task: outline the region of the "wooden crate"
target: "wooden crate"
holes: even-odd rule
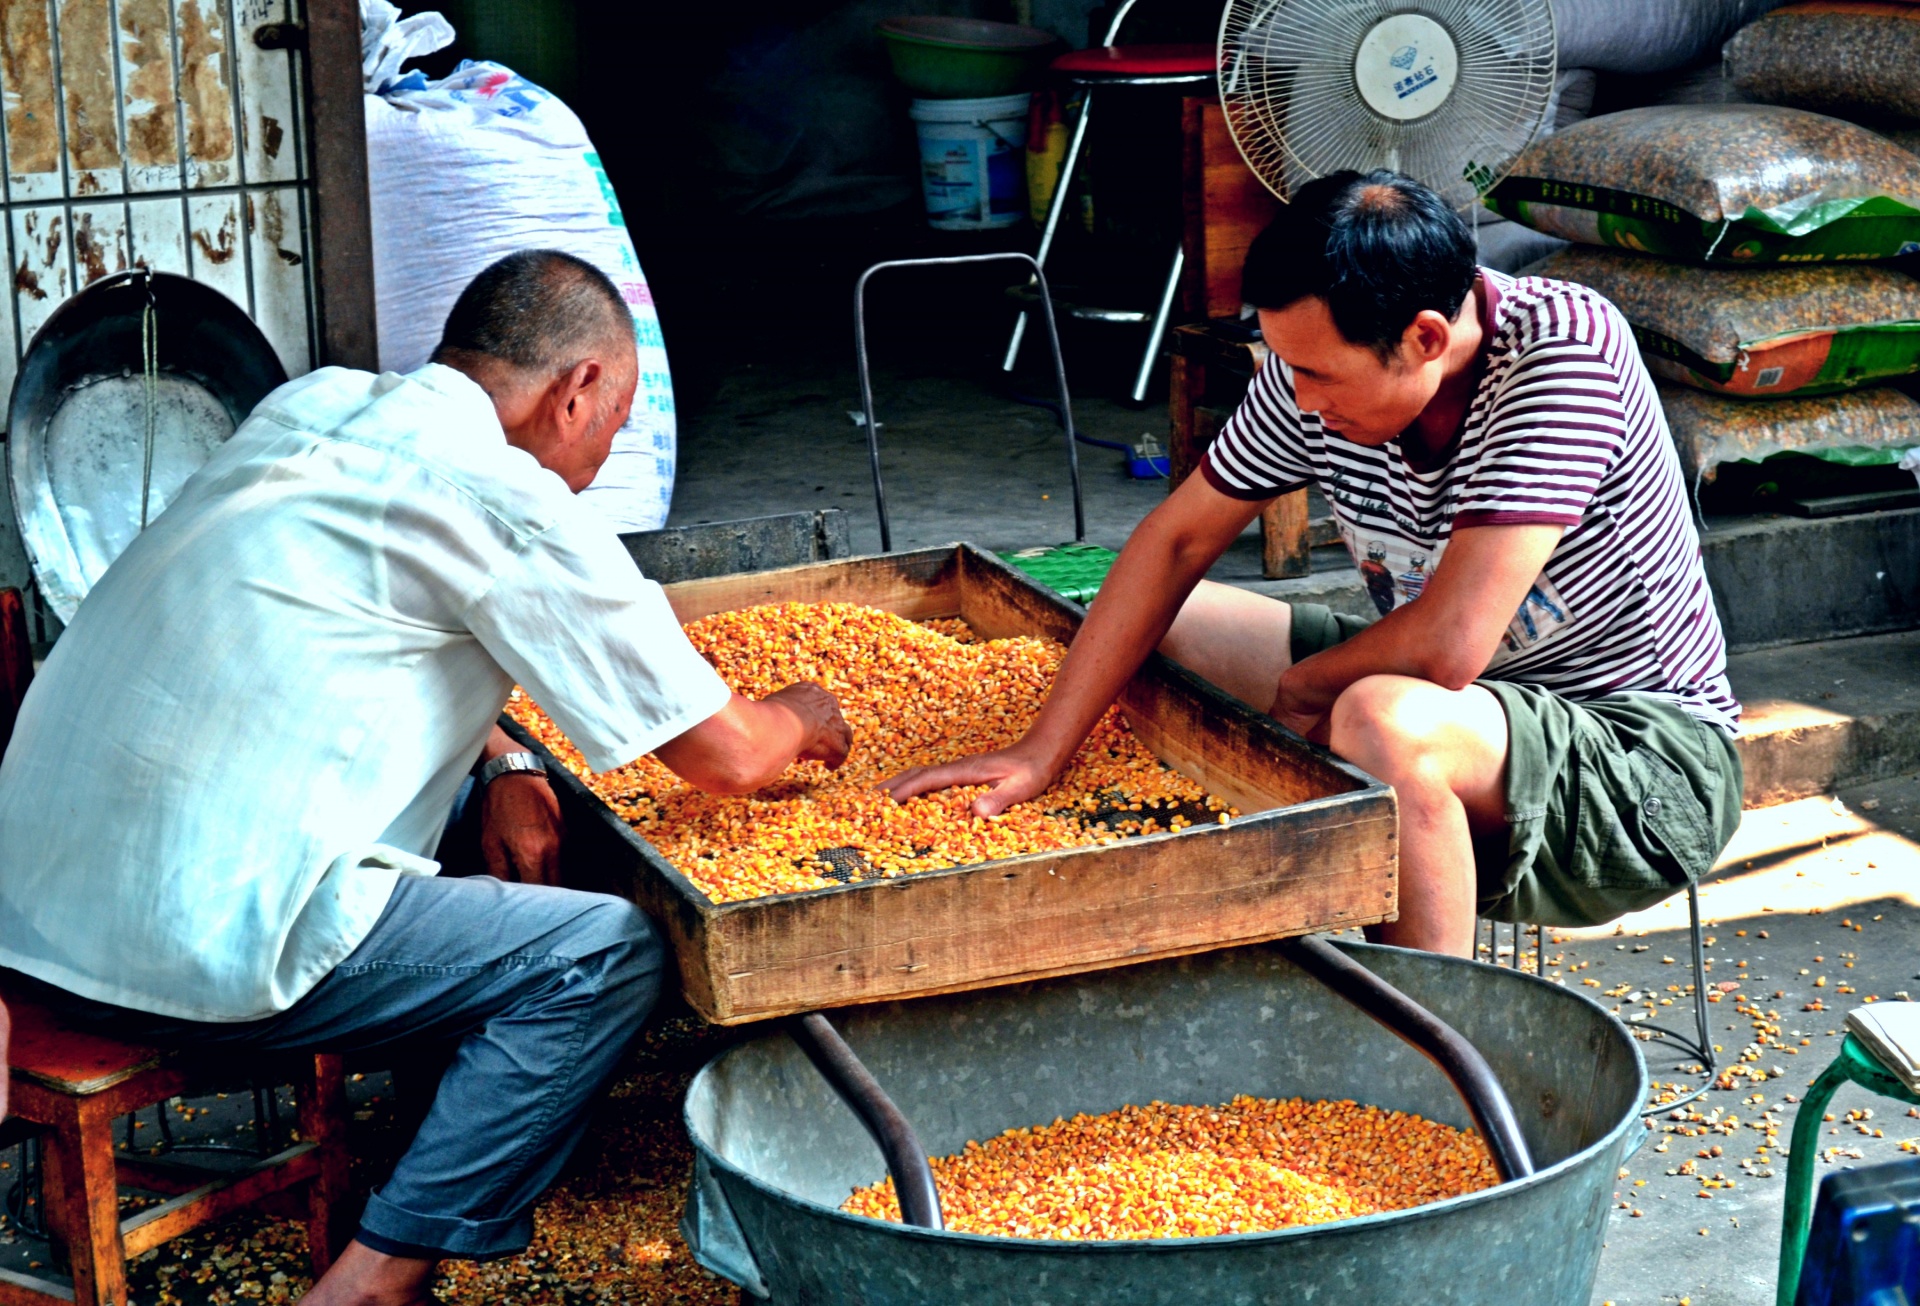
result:
[[[805,1011],[1036,979],[1394,918],[1397,899],[1396,809],[1392,791],[1156,655],[1130,684],[1121,701],[1137,735],[1158,756],[1239,808],[1244,815],[1227,826],[1203,826],[1095,847],[1039,854],[737,902],[713,903],[564,768],[553,767],[569,832],[568,883],[628,896],[655,917],[672,941],[687,1002],[710,1022],[735,1024]],[[665,589],[681,621],[776,601],[860,602],[914,619],[961,616],[984,638],[1026,634],[1070,641],[1084,612],[981,551],[960,545],[671,584]]]

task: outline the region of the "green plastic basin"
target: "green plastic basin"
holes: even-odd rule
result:
[[[926,98],[985,98],[1032,89],[1042,68],[1062,45],[1052,34],[1035,28],[976,19],[937,17],[905,17],[886,19],[876,26],[885,41],[896,77],[915,95]]]

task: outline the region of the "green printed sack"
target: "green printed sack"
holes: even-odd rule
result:
[[[1920,158],[1864,127],[1800,110],[1753,104],[1708,104],[1637,108],[1575,123],[1525,151],[1488,200],[1498,212],[1571,242],[1615,246],[1691,262],[1727,265],[1882,259],[1920,250]]]
[[[1690,482],[1713,481],[1718,465],[1734,461],[1758,461],[1782,452],[1808,453],[1854,465],[1892,465],[1902,449],[1920,447],[1920,403],[1892,387],[1877,387],[1841,394],[1758,403],[1721,397],[1682,387],[1660,385],[1659,395],[1683,468]]]
[[[1618,307],[1631,325],[1650,370],[1658,376],[1722,394],[1761,399],[1837,392],[1868,382],[1920,372],[1920,281],[1888,267],[1859,265],[1778,266],[1734,269],[1706,268],[1591,247],[1571,246],[1527,268],[1525,274],[1588,285]]]

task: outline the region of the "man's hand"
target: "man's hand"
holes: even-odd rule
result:
[[[504,881],[530,884],[559,885],[560,856],[565,830],[557,799],[547,778],[537,774],[508,772],[488,784],[482,795],[480,846],[486,873]]]
[[[1016,746],[930,767],[913,768],[883,782],[879,787],[897,801],[957,786],[988,785],[990,790],[973,801],[971,810],[977,817],[995,817],[1017,804],[1042,794],[1055,778],[1055,771],[1031,750]]]
[[[813,682],[799,682],[768,695],[762,702],[778,703],[793,711],[800,719],[806,732],[806,742],[796,753],[797,759],[822,761],[831,769],[838,769],[848,757],[853,741],[852,731],[833,695]]]
[[[1304,702],[1293,692],[1284,677],[1277,689],[1275,698],[1267,713],[1284,726],[1312,742],[1324,745],[1328,743],[1331,718],[1329,706]]]
[[[722,710],[655,749],[655,756],[679,777],[710,793],[747,794],[775,781],[795,759],[819,760],[836,769],[843,763],[852,745],[852,731],[834,697],[820,685],[804,682],[788,686],[756,702],[735,693]]]

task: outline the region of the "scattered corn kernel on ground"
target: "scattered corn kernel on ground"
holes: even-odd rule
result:
[[[593,775],[553,719],[518,689],[506,709],[713,901],[729,901],[1082,846],[1230,820],[1238,813],[1194,781],[1166,767],[1135,737],[1116,708],[1107,713],[1049,792],[990,821],[967,811],[980,788],[961,788],[897,803],[874,786],[902,771],[1012,744],[1040,709],[1066,648],[1056,641],[1027,637],[981,641],[958,619],[919,622],[855,604],[783,603],[718,614],[687,625],[687,636],[735,691],[757,699],[795,681],[816,681],[837,695],[855,734],[853,752],[837,773],[816,762],[798,762],[774,785],[746,797],[711,796],[684,784],[651,755],[613,772]]]
[[[1269,1231],[1412,1207],[1490,1187],[1499,1180],[1480,1136],[1412,1115],[1346,1101],[1275,1100],[1241,1096],[1222,1106],[1152,1104],[1013,1130],[931,1162],[946,1224],[953,1231],[1030,1238],[1088,1240],[1207,1236]],[[854,1214],[895,1221],[901,1218],[891,1179],[855,1191],[842,1208]]]

